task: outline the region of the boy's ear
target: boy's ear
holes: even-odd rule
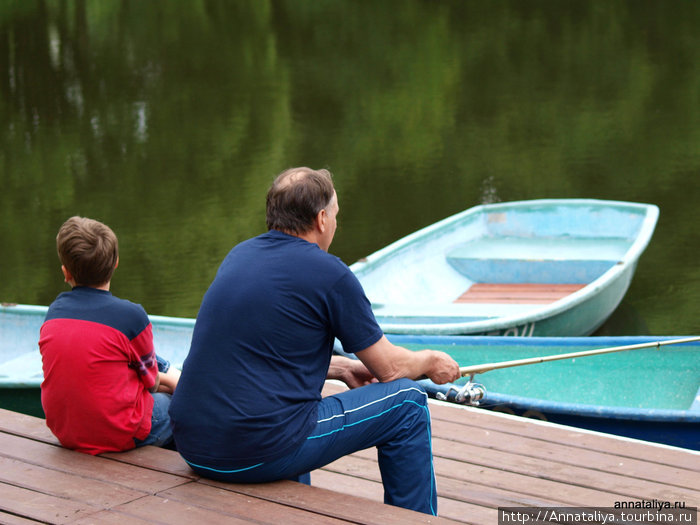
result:
[[[64,279],[66,283],[70,283],[73,279],[73,278],[69,270],[63,265],[61,267],[62,272],[64,276]]]

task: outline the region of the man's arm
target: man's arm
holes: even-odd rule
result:
[[[459,366],[452,357],[443,352],[432,350],[411,351],[405,348],[393,344],[383,335],[378,342],[363,350],[359,351],[355,354],[366,366],[369,371],[381,382],[387,382],[404,377],[412,379],[416,379],[425,376],[438,384],[442,384],[456,380],[460,378]]]

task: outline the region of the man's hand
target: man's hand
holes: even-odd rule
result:
[[[336,379],[344,382],[351,389],[367,385],[378,381],[361,361],[340,356],[332,356],[331,362],[327,376],[328,379]]]
[[[430,368],[425,375],[436,384],[442,384],[455,381],[461,377],[458,363],[448,354],[440,351],[428,350],[425,352],[430,352]]]
[[[380,340],[366,349],[356,352],[357,357],[363,362],[379,381],[386,382],[405,377],[412,379],[427,377],[437,384],[442,384],[456,380],[460,377],[459,366],[455,360],[445,352],[430,350],[411,351],[405,348],[393,344],[383,335]]]

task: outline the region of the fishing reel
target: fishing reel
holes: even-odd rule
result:
[[[451,401],[472,406],[478,406],[480,402],[484,397],[486,393],[486,390],[484,386],[478,383],[473,383],[473,374],[472,374],[466,384],[462,386],[452,385],[449,386],[446,392],[437,392],[435,395],[436,399],[446,401]],[[454,397],[451,396],[454,391]]]

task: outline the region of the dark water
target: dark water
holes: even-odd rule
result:
[[[276,173],[293,165],[328,167],[334,172],[341,208],[339,229],[331,251],[349,263],[425,225],[482,202],[554,197],[601,198],[656,203],[661,209],[659,224],[626,298],[604,333],[678,335],[700,333],[700,232],[700,2],[612,1],[608,2],[504,1],[219,1],[13,0],[0,4],[0,301],[47,305],[64,288],[53,241],[64,219],[76,213],[105,221],[120,237],[121,263],[111,286],[114,293],[141,303],[152,314],[193,317],[221,259],[233,244],[264,231],[264,195]]]

